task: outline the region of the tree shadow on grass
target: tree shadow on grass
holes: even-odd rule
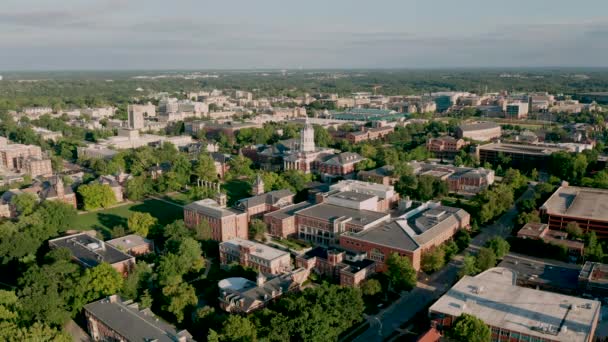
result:
[[[157,219],[160,225],[166,225],[171,223],[179,219],[183,219],[183,210],[181,207],[159,201],[153,200],[148,200],[143,203],[132,206],[129,210],[133,212],[137,212],[148,213]]]
[[[127,218],[117,215],[113,214],[101,213],[97,213],[97,219],[100,224],[104,228],[101,232],[105,236],[110,234],[111,230],[116,226],[120,225],[127,228]],[[99,231],[98,227],[95,228]]]

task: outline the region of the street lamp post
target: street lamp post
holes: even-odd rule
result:
[[[379,336],[382,336],[382,323],[380,319],[376,316],[374,316],[374,318],[378,323],[379,324],[378,333]]]

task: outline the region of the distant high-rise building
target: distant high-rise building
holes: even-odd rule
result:
[[[136,110],[131,106],[129,106],[128,109],[128,127],[131,129],[140,129],[144,128],[144,116],[143,112]]]

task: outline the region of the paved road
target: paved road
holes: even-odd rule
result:
[[[458,255],[445,267],[432,275],[427,279],[422,279],[412,291],[404,294],[396,301],[376,315],[366,317],[370,324],[369,328],[353,340],[360,342],[382,341],[390,335],[402,325],[411,319],[419,312],[435,301],[445,293],[458,278],[458,272],[461,266],[463,255]],[[498,235],[505,237],[511,234],[511,223],[518,213],[515,203],[511,208],[492,224],[483,228],[480,233],[471,241],[471,247],[465,253],[478,248],[491,238]],[[516,200],[516,203],[534,196],[534,192],[531,186]]]

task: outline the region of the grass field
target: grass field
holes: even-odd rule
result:
[[[186,205],[192,203],[193,201],[187,194],[179,192],[174,193],[162,195],[162,198],[169,201],[182,205]]]
[[[153,199],[149,199],[142,202],[129,204],[105,210],[79,215],[73,224],[69,229],[83,230],[89,230],[93,229],[98,231],[108,238],[114,226],[121,225],[127,229],[127,221],[133,212],[146,212],[157,218],[159,224],[164,225],[171,223],[176,220],[183,218],[183,209],[177,206]]]

